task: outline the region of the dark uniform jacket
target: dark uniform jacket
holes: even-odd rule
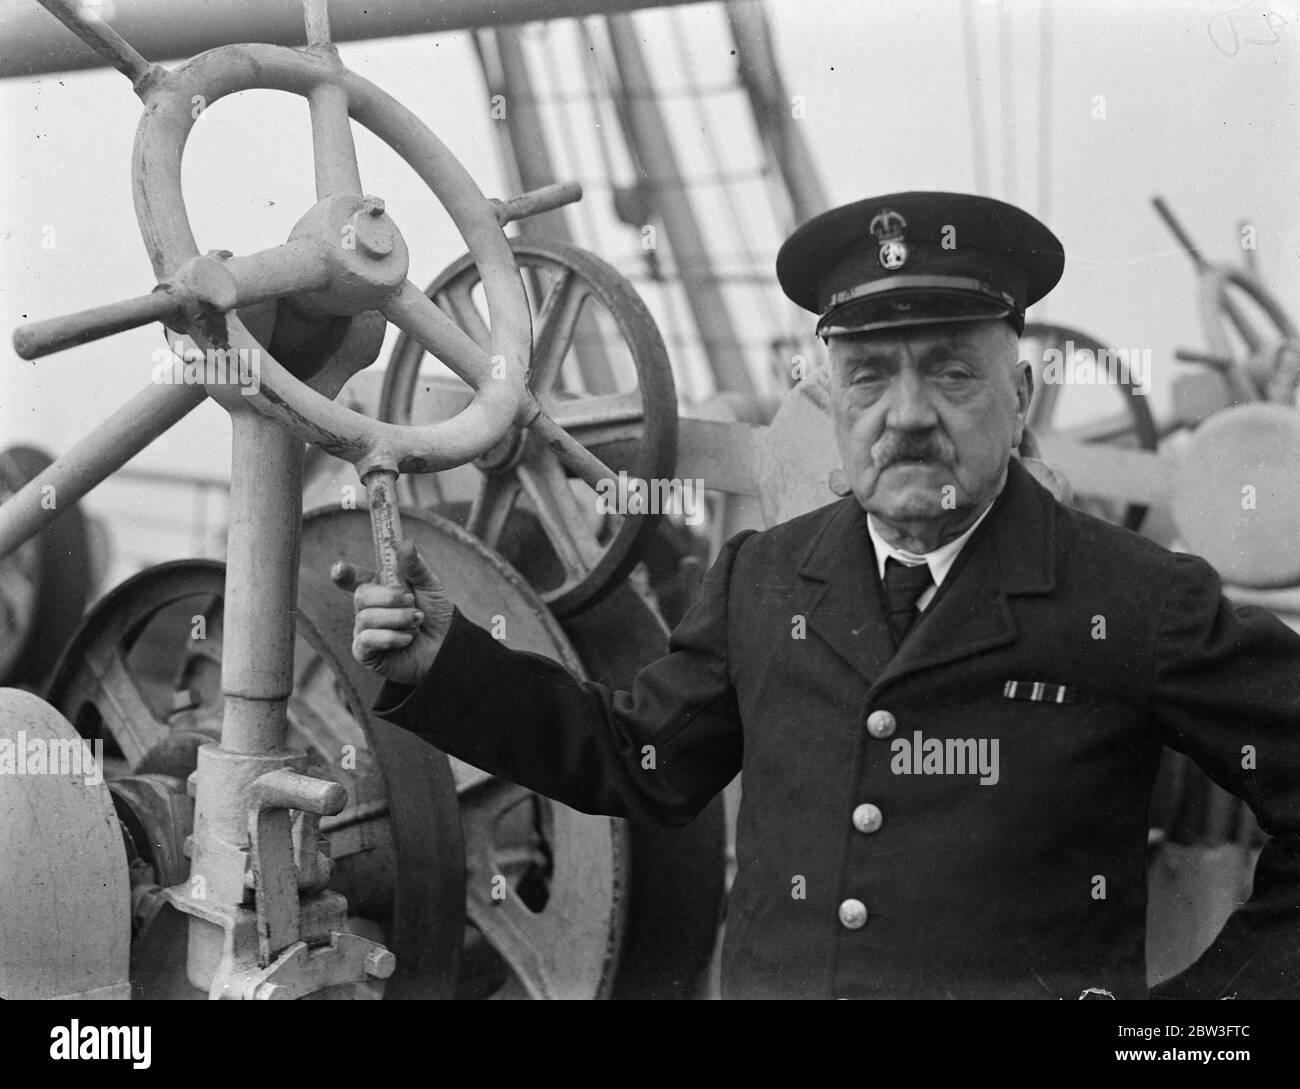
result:
[[[1013,458],[1004,489],[896,653],[887,625],[864,511],[852,496],[762,532],[747,532],[729,540],[706,578],[701,597],[672,634],[669,654],[640,672],[630,693],[578,681],[548,659],[510,650],[457,613],[432,670],[415,690],[389,685],[380,699],[381,713],[468,762],[583,810],[677,825],[688,821],[743,768],[737,838],[738,871],[728,910],[723,956],[723,997],[983,997],[1075,999],[1088,987],[1123,997],[1146,997],[1144,953],[1148,800],[1164,743],[1194,758],[1216,782],[1247,801],[1271,839],[1258,861],[1254,893],[1199,962],[1163,988],[1173,996],[1296,996],[1300,985],[1300,637],[1263,609],[1232,607],[1210,565],[1060,505]]]

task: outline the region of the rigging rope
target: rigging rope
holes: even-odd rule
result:
[[[999,23],[1000,66],[999,79],[1002,118],[1003,188],[1009,203],[1016,203],[1016,184],[1017,158],[1015,120],[1015,87],[1013,78],[1012,23],[1010,0],[1001,0]]]
[[[719,186],[740,248],[751,268],[758,267],[759,259],[749,244],[750,226],[738,205],[733,187],[724,177],[726,173],[722,155],[710,122],[695,75],[689,47],[682,33],[679,12],[670,8],[666,13],[672,35],[682,66],[685,87],[690,93],[691,100],[713,171],[712,178],[720,180]],[[704,179],[697,176],[689,180],[697,185]],[[742,91],[736,84],[731,90]]]
[[[962,15],[967,93],[970,115],[970,121],[975,188],[979,194],[989,193],[988,150],[984,120],[978,42],[976,32],[974,4],[977,0],[962,0]]]
[[[1038,208],[1039,218],[1047,222],[1050,216],[1051,178],[1052,92],[1052,64],[1053,28],[1049,6],[1045,3],[1039,8],[1040,32],[1039,135],[1038,158],[1038,177],[1039,185]]]
[[[568,168],[562,175],[576,180],[579,176],[582,157],[578,151],[577,141],[566,108],[554,104],[554,88],[548,86],[547,95],[558,128],[563,155],[567,161]],[[586,236],[579,244],[594,251],[598,248],[600,237],[591,203],[586,200],[579,200],[577,207]],[[539,39],[544,62],[539,68],[547,74],[548,83],[561,68],[557,67],[550,23],[543,23],[540,28]]]

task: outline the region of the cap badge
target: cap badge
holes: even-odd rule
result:
[[[888,270],[895,270],[903,266],[909,255],[908,248],[903,239],[903,233],[907,225],[906,219],[894,210],[886,208],[873,217],[868,228],[879,244],[878,260],[881,266]]]

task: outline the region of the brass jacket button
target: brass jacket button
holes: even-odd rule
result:
[[[838,914],[840,922],[845,928],[853,930],[860,929],[867,923],[868,912],[864,903],[857,899],[847,899],[839,905]]]
[[[852,815],[852,821],[855,828],[860,832],[867,834],[874,833],[879,830],[883,822],[883,814],[879,807],[870,803],[863,803],[854,808]]]
[[[878,739],[888,738],[894,733],[897,725],[896,720],[892,713],[882,710],[875,710],[869,715],[866,722],[867,729],[871,736]]]

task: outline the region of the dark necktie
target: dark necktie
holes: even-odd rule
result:
[[[918,615],[916,603],[933,581],[928,563],[908,566],[890,557],[886,559],[884,580],[889,624],[896,646],[900,644]]]

